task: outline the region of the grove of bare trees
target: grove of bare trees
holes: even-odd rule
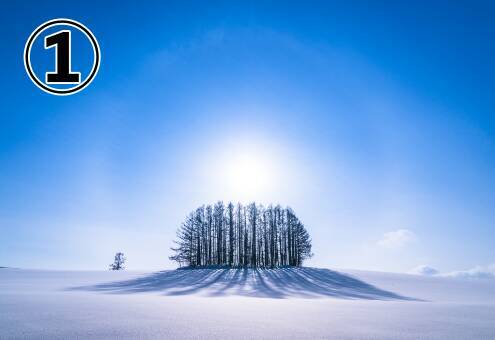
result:
[[[304,226],[296,216],[292,209],[271,205],[267,207],[254,203],[244,206],[239,203],[235,205],[230,201],[226,206],[220,201],[213,205],[202,206],[190,213],[177,231],[176,247],[171,247],[174,253],[170,258],[181,266],[196,267],[216,266],[239,267],[262,267],[301,266],[304,260],[312,256],[311,249],[311,240]]]

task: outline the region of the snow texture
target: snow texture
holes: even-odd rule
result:
[[[469,279],[454,277],[425,276],[359,271],[340,272],[313,268],[285,268],[269,270],[202,269],[166,271],[151,273],[127,272],[55,271],[0,269],[0,338],[38,338],[61,339],[75,338],[110,339],[114,338],[151,339],[161,338],[174,339],[206,338],[217,339],[432,339],[495,339],[495,279]]]

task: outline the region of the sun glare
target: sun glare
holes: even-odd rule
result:
[[[255,199],[270,189],[271,182],[275,179],[273,173],[273,166],[270,165],[269,161],[258,155],[255,156],[246,154],[235,158],[229,161],[225,168],[227,184],[233,196],[243,201]]]

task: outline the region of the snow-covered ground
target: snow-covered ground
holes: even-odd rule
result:
[[[88,338],[176,339],[185,338],[237,339],[245,338],[298,339],[495,339],[495,279],[466,279],[357,271],[340,272],[311,268],[264,270],[183,270],[149,273],[141,272],[42,271],[2,268],[0,272],[0,338],[45,338],[49,339]]]

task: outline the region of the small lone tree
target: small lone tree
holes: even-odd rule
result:
[[[112,270],[123,270],[124,268],[124,264],[126,260],[123,253],[121,252],[117,252],[115,255],[114,261],[113,263],[109,265],[109,269]]]

